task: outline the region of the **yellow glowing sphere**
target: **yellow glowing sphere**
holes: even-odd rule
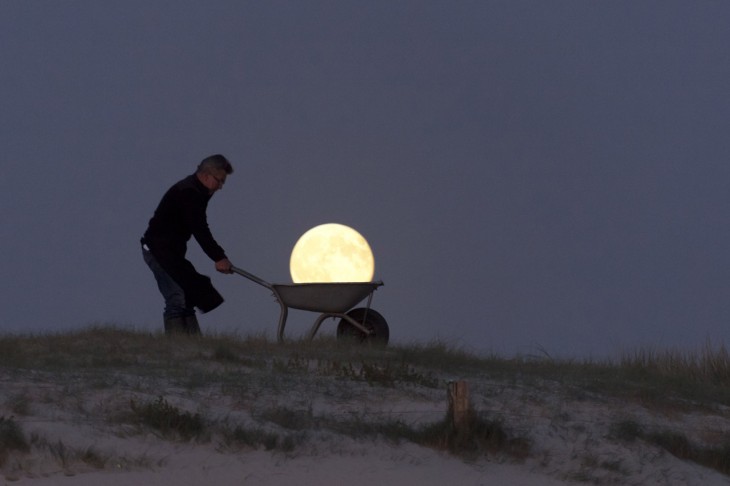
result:
[[[292,280],[296,283],[329,282],[370,282],[374,274],[374,259],[371,249],[364,237],[355,230],[347,226],[334,223],[329,223],[314,227],[303,234],[296,243],[291,254],[290,263],[290,269]]]

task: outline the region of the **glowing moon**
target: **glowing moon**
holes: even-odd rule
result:
[[[328,282],[370,282],[374,274],[374,259],[371,249],[364,237],[355,230],[347,226],[334,223],[330,223],[317,226],[304,233],[296,243],[291,254],[290,263],[290,270],[292,279],[295,283]]]

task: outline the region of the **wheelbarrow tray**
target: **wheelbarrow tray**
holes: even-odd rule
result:
[[[383,282],[349,282],[327,283],[279,284],[272,284],[284,305],[290,308],[323,313],[344,313],[360,302],[374,291],[377,287],[381,286]]]
[[[322,313],[314,323],[309,333],[309,340],[313,338],[323,320],[329,317],[339,317],[347,322],[366,335],[372,335],[373,331],[364,326],[364,322],[359,322],[345,313],[368,296],[368,302],[365,315],[370,308],[370,303],[374,290],[383,285],[383,281],[367,282],[307,283],[295,284],[272,284],[244,270],[234,266],[230,270],[254,282],[271,290],[280,306],[280,314],[277,335],[278,341],[282,343],[289,308]],[[381,315],[380,320],[387,326]]]

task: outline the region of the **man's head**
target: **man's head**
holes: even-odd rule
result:
[[[228,175],[232,173],[233,169],[231,163],[222,155],[216,154],[206,158],[199,163],[196,174],[201,183],[209,190],[211,194],[218,190],[222,189]]]

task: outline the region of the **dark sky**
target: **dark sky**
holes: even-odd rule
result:
[[[35,1],[0,2],[0,143],[3,291],[0,295],[0,332],[47,332],[106,322],[146,330],[160,330],[162,302],[137,243],[162,193],[211,153],[224,153],[236,170],[208,207],[210,228],[235,264],[273,282],[289,282],[288,259],[297,237],[315,225],[334,221],[354,227],[367,238],[375,254],[377,278],[385,282],[372,304],[389,321],[392,339],[398,343],[443,341],[472,351],[573,356],[610,356],[640,347],[693,349],[730,340],[728,185],[730,178],[730,3],[725,1],[319,1]],[[223,307],[200,318],[204,332],[274,333],[279,308],[266,290],[238,276],[219,275],[194,242],[189,256],[227,298]],[[293,337],[306,331],[317,315],[294,310],[288,330]],[[327,320],[323,331],[333,333],[335,324]]]

